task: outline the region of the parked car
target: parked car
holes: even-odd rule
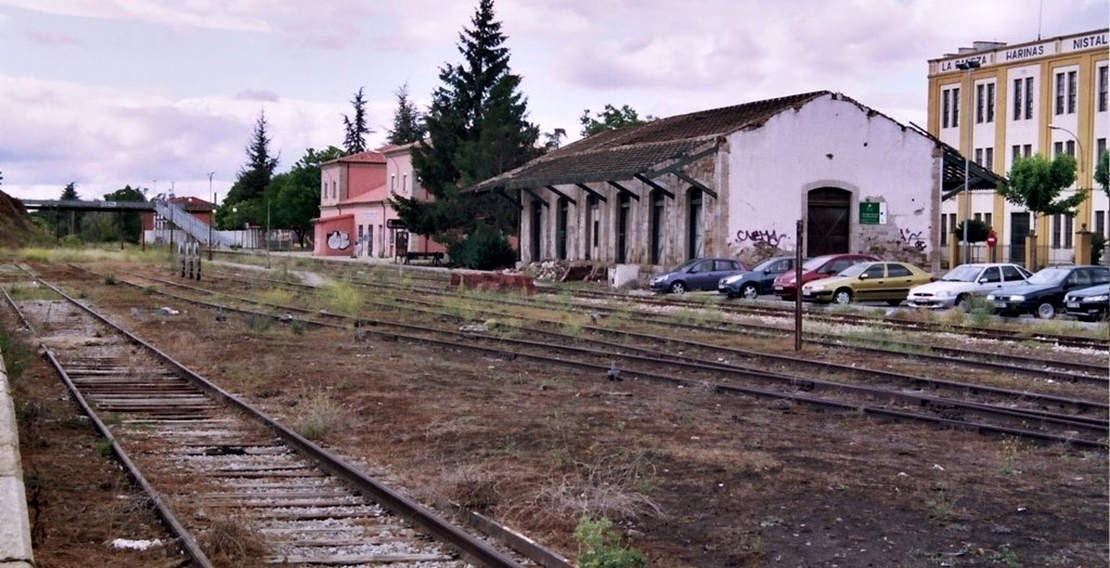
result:
[[[1103,284],[1071,291],[1066,294],[1064,300],[1064,312],[1068,315],[1074,316],[1081,321],[1102,321],[1110,319],[1110,284]]]
[[[802,284],[833,276],[853,265],[866,262],[881,260],[875,256],[853,253],[845,253],[819,256],[805,261],[802,266]],[[795,271],[788,271],[778,276],[774,281],[773,288],[774,294],[782,299],[794,300],[797,288]]]
[[[725,277],[747,271],[747,267],[739,260],[724,258],[703,258],[692,260],[666,273],[653,277],[650,283],[650,289],[657,292],[681,294],[689,290],[715,290],[720,280]]]
[[[730,298],[742,297],[752,299],[761,294],[772,294],[775,279],[781,274],[795,269],[796,258],[792,256],[781,256],[767,259],[753,267],[750,271],[720,279],[718,286],[718,291]]]
[[[937,309],[959,306],[972,296],[983,296],[1004,286],[1024,281],[1030,277],[1031,273],[1019,265],[1008,263],[980,263],[961,265],[950,271],[937,281],[912,288],[908,295],[906,305],[911,307]]]
[[[1030,313],[1039,318],[1051,319],[1062,309],[1065,294],[1070,291],[1110,282],[1110,267],[1086,265],[1057,265],[1047,267],[1037,272],[1024,282],[1010,286],[1006,286],[988,295],[987,300],[992,303],[995,313],[1004,316],[1015,316],[1025,313]]]
[[[844,270],[834,277],[818,280],[802,285],[802,298],[807,301],[830,302],[845,304],[855,301],[885,301],[892,305],[898,305],[905,300],[912,287],[933,281],[935,277],[910,263],[890,261],[879,261],[854,265]]]

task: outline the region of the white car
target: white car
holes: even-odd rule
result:
[[[949,308],[960,305],[973,295],[983,296],[1004,286],[1024,281],[1032,274],[1019,265],[1008,263],[981,263],[961,265],[952,270],[939,280],[912,288],[909,293],[905,305],[912,307],[939,309]]]

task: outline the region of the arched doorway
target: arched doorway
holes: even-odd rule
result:
[[[696,258],[702,254],[703,242],[703,226],[702,222],[703,200],[703,193],[700,189],[692,188],[688,192],[687,231],[688,229],[687,242],[688,249],[687,254],[687,258],[692,259]]]
[[[820,255],[850,252],[850,220],[851,192],[833,187],[823,187],[808,191],[807,199],[807,240],[806,255],[812,258]]]

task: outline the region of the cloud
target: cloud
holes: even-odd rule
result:
[[[270,32],[270,25],[263,19],[254,15],[261,3],[238,0],[234,2],[219,2],[208,0],[200,0],[187,3],[183,9],[180,2],[153,0],[53,0],[46,2],[39,0],[0,0],[0,5],[59,16],[128,21],[179,27],[192,27],[252,32]]]

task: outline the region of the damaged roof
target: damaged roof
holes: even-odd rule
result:
[[[520,167],[479,183],[469,189],[478,191],[499,188],[509,189],[630,179],[636,175],[648,173],[660,164],[687,156],[693,151],[716,143],[721,138],[733,132],[761,127],[769,118],[788,109],[799,107],[818,97],[832,94],[828,91],[817,91],[659,119],[642,125],[598,133],[551,152]]]
[[[524,165],[472,186],[468,191],[487,191],[500,188],[512,189],[625,180],[642,174],[649,178],[666,169],[667,164],[690,157],[716,145],[720,139],[734,132],[759,128],[772,117],[786,110],[799,108],[817,98],[829,95],[852,102],[871,114],[882,114],[841,94],[823,90],[690,113],[656,120],[642,125],[601,132],[555,150]],[[965,159],[957,150],[911,122],[912,128],[942,149],[943,162],[942,197],[946,200],[963,190]],[[994,189],[1005,179],[972,161],[967,165],[969,186],[973,189]]]

